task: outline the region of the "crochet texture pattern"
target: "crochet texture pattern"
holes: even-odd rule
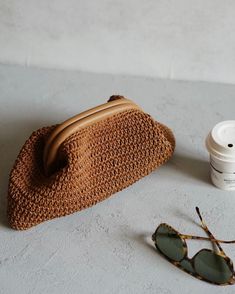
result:
[[[175,145],[174,137],[170,129],[155,121],[147,114],[139,110],[127,110],[98,122],[75,133],[65,140],[60,147],[58,157],[62,159],[56,171],[50,176],[45,176],[43,165],[43,152],[46,140],[56,126],[46,127],[33,132],[22,148],[16,160],[10,175],[8,195],[8,216],[11,227],[20,230],[24,230],[50,219],[67,215],[89,207],[132,184],[152,171],[167,161],[173,153]]]

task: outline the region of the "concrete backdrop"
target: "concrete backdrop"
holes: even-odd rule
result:
[[[97,1],[73,0],[29,0],[0,0],[0,63],[68,69],[73,69],[91,72],[99,72],[151,76],[172,79],[215,81],[229,83],[235,83],[235,1],[229,0],[180,0],[176,1],[170,0],[101,0]]]
[[[201,281],[179,270],[158,254],[151,239],[151,235],[160,223],[166,222],[184,234],[207,236],[200,227],[194,206],[199,206],[208,226],[217,238],[227,240],[235,239],[235,219],[234,215],[235,193],[217,189],[210,183],[208,155],[204,141],[209,131],[217,122],[234,117],[235,101],[234,96],[235,86],[203,82],[185,82],[119,75],[82,73],[82,72],[50,70],[0,65],[0,237],[0,294],[193,294],[234,294],[235,286],[217,287]],[[74,214],[43,223],[26,231],[17,231],[10,229],[6,217],[7,189],[10,171],[20,149],[33,130],[60,122],[86,109],[105,102],[110,94],[118,92],[132,99],[157,120],[172,128],[176,138],[176,151],[169,162],[135,184],[90,208]],[[211,242],[187,240],[190,258],[202,248],[212,248]],[[225,251],[231,259],[235,261],[235,246],[222,244]]]

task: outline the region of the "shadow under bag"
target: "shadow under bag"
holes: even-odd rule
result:
[[[121,96],[111,96],[110,100],[104,104],[84,112],[58,125],[46,127],[36,130],[24,144],[16,160],[10,175],[8,195],[8,216],[11,227],[20,230],[25,230],[44,221],[76,212],[89,207],[105,199],[115,193],[127,187],[148,174],[164,163],[172,156],[175,146],[175,139],[170,129],[154,120],[151,116],[145,113],[132,101]]]

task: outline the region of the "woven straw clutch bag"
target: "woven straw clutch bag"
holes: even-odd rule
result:
[[[167,161],[173,153],[175,145],[174,137],[170,129],[155,121],[131,101],[121,96],[112,96],[108,102],[97,107],[84,112],[56,126],[45,127],[33,132],[22,148],[16,160],[10,175],[8,197],[8,216],[11,227],[20,230],[27,229],[49,219],[64,216],[89,207],[132,184],[152,171]]]

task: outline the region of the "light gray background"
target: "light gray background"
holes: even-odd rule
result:
[[[0,0],[0,62],[43,67],[66,68],[87,71],[151,76],[174,79],[216,81],[230,83],[235,83],[235,0],[108,0],[89,1],[85,0]]]
[[[0,205],[0,294],[26,294],[98,293],[109,294],[152,293],[163,294],[234,293],[234,286],[218,287],[200,281],[174,267],[159,255],[154,248],[150,238],[157,225],[162,222],[167,222],[183,233],[205,235],[200,227],[194,208],[199,206],[208,225],[218,238],[235,240],[234,219],[235,192],[223,192],[211,185],[208,174],[208,157],[204,144],[205,137],[214,124],[222,120],[234,118],[235,101],[234,96],[235,86],[204,83],[181,82],[139,77],[118,76],[77,72],[32,69],[21,67],[0,65],[0,72]],[[8,175],[21,146],[34,129],[59,122],[81,111],[105,102],[110,95],[116,93],[122,94],[132,99],[156,119],[172,128],[176,137],[177,147],[174,155],[170,162],[132,186],[91,208],[69,216],[49,221],[24,232],[14,231],[7,226],[6,213],[6,203]],[[199,241],[188,241],[190,256],[203,247],[210,247],[210,243]],[[225,250],[235,261],[235,245],[224,245]]]

